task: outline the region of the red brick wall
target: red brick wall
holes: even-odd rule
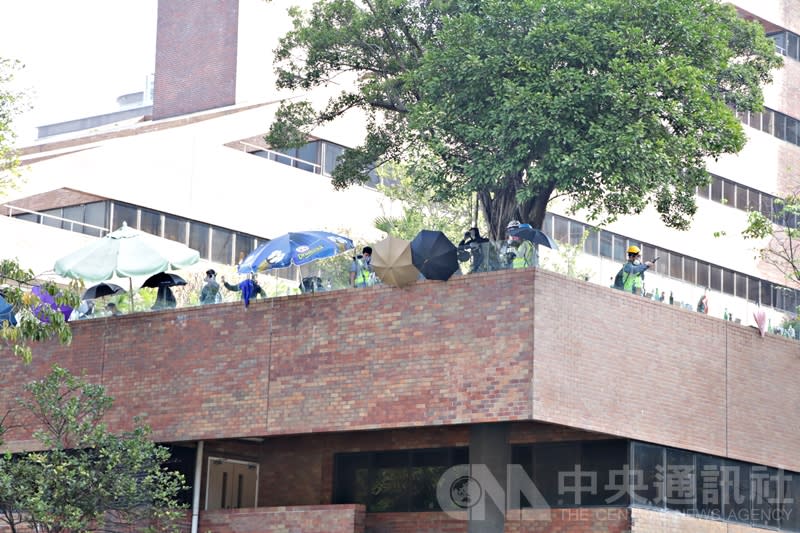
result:
[[[737,524],[698,518],[675,512],[668,512],[637,508],[630,508],[632,525],[631,533],[660,533],[674,531],[683,531],[695,533],[754,533],[762,532],[766,530]]]
[[[218,0],[211,2],[198,2],[194,0],[172,0],[158,2],[158,18],[153,113],[154,120],[235,104],[239,11],[238,0]]]
[[[621,533],[630,531],[630,509],[612,508],[584,508],[582,509],[552,509],[548,519],[544,520],[539,512],[526,511],[515,516],[509,513],[506,518],[504,533],[560,533],[564,532],[577,533]],[[443,513],[366,513],[366,533],[468,533],[468,524],[467,519],[460,520]]]
[[[476,274],[442,282],[421,282],[405,289],[373,288],[255,301],[247,310],[235,303],[75,322],[73,346],[36,345],[31,366],[22,365],[6,352],[0,356],[2,375],[13,376],[0,391],[0,412],[12,403],[22,384],[44,374],[54,361],[105,386],[117,403],[108,421],[112,427],[128,427],[133,415],[143,414],[158,440],[171,441],[467,424],[480,422],[536,420],[800,470],[800,426],[794,424],[800,403],[798,343],[774,336],[760,337],[756,330],[542,271],[531,270]],[[11,450],[26,447],[30,432],[17,428],[6,436]]]
[[[41,211],[61,207],[74,206],[104,200],[104,198],[67,188],[62,188],[49,192],[35,195],[22,199],[9,202],[9,205],[17,206],[34,211]],[[0,209],[0,214],[4,215],[8,215],[8,209]]]
[[[208,531],[215,533],[293,533],[297,532],[308,533],[363,533],[365,512],[363,505],[338,505],[334,506],[301,506],[205,511],[200,515],[199,531],[204,533]]]

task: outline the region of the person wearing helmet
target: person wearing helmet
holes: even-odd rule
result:
[[[638,246],[632,245],[627,248],[627,255],[628,259],[622,269],[623,283],[623,291],[630,292],[641,295],[643,286],[644,272],[655,264],[651,261],[641,262],[641,252]]]
[[[523,240],[515,234],[521,224],[517,220],[513,220],[508,223],[506,230],[506,240],[503,244],[500,251],[500,255],[506,264],[505,268],[513,266],[513,261],[517,254],[517,249]]]

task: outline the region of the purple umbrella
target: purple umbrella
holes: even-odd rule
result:
[[[65,304],[59,305],[56,304],[55,299],[50,293],[38,286],[32,288],[32,293],[34,294],[40,299],[41,303],[34,308],[33,312],[36,317],[43,322],[48,323],[49,319],[43,311],[42,308],[43,305],[49,305],[52,309],[60,311],[64,316],[65,321],[68,321],[71,315],[73,308]]]

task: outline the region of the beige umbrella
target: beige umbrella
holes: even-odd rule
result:
[[[409,285],[419,279],[420,271],[413,265],[410,241],[391,236],[373,245],[371,265],[375,273],[385,284],[398,287]]]

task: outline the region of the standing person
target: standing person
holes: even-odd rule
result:
[[[266,293],[257,282],[254,274],[249,274],[248,278],[235,285],[226,282],[224,275],[221,279],[226,289],[236,292],[242,292],[241,297],[245,304],[245,307],[249,306],[250,299],[258,297],[265,298],[267,297]]]
[[[158,288],[156,300],[154,304],[151,308],[153,310],[176,308],[177,304],[176,299],[170,287],[165,285],[160,285]]]
[[[516,250],[516,255],[512,261],[512,266],[514,269],[523,268],[534,266],[534,246],[532,242],[526,239],[522,239]],[[530,224],[519,224],[518,229],[531,229]],[[515,237],[519,240],[521,238]]]
[[[371,263],[371,258],[372,248],[366,245],[362,250],[362,254],[355,256],[349,270],[351,286],[358,287],[365,287],[373,285],[374,281],[374,272]]]
[[[487,252],[485,244],[489,242],[489,239],[480,235],[478,227],[472,227],[469,231],[465,233],[463,238],[458,246],[459,253],[464,252],[466,254],[460,257],[471,260],[470,273],[489,270]]]
[[[642,291],[644,276],[644,272],[654,265],[652,261],[641,262],[641,252],[638,246],[630,245],[627,250],[628,260],[622,268],[623,286],[624,291],[640,295]]]
[[[703,294],[700,298],[697,305],[697,312],[701,313],[708,314],[708,307],[707,288]]]
[[[206,273],[205,283],[201,290],[200,299],[200,304],[211,304],[216,303],[220,290],[220,286],[216,279],[216,271],[210,268]]]

